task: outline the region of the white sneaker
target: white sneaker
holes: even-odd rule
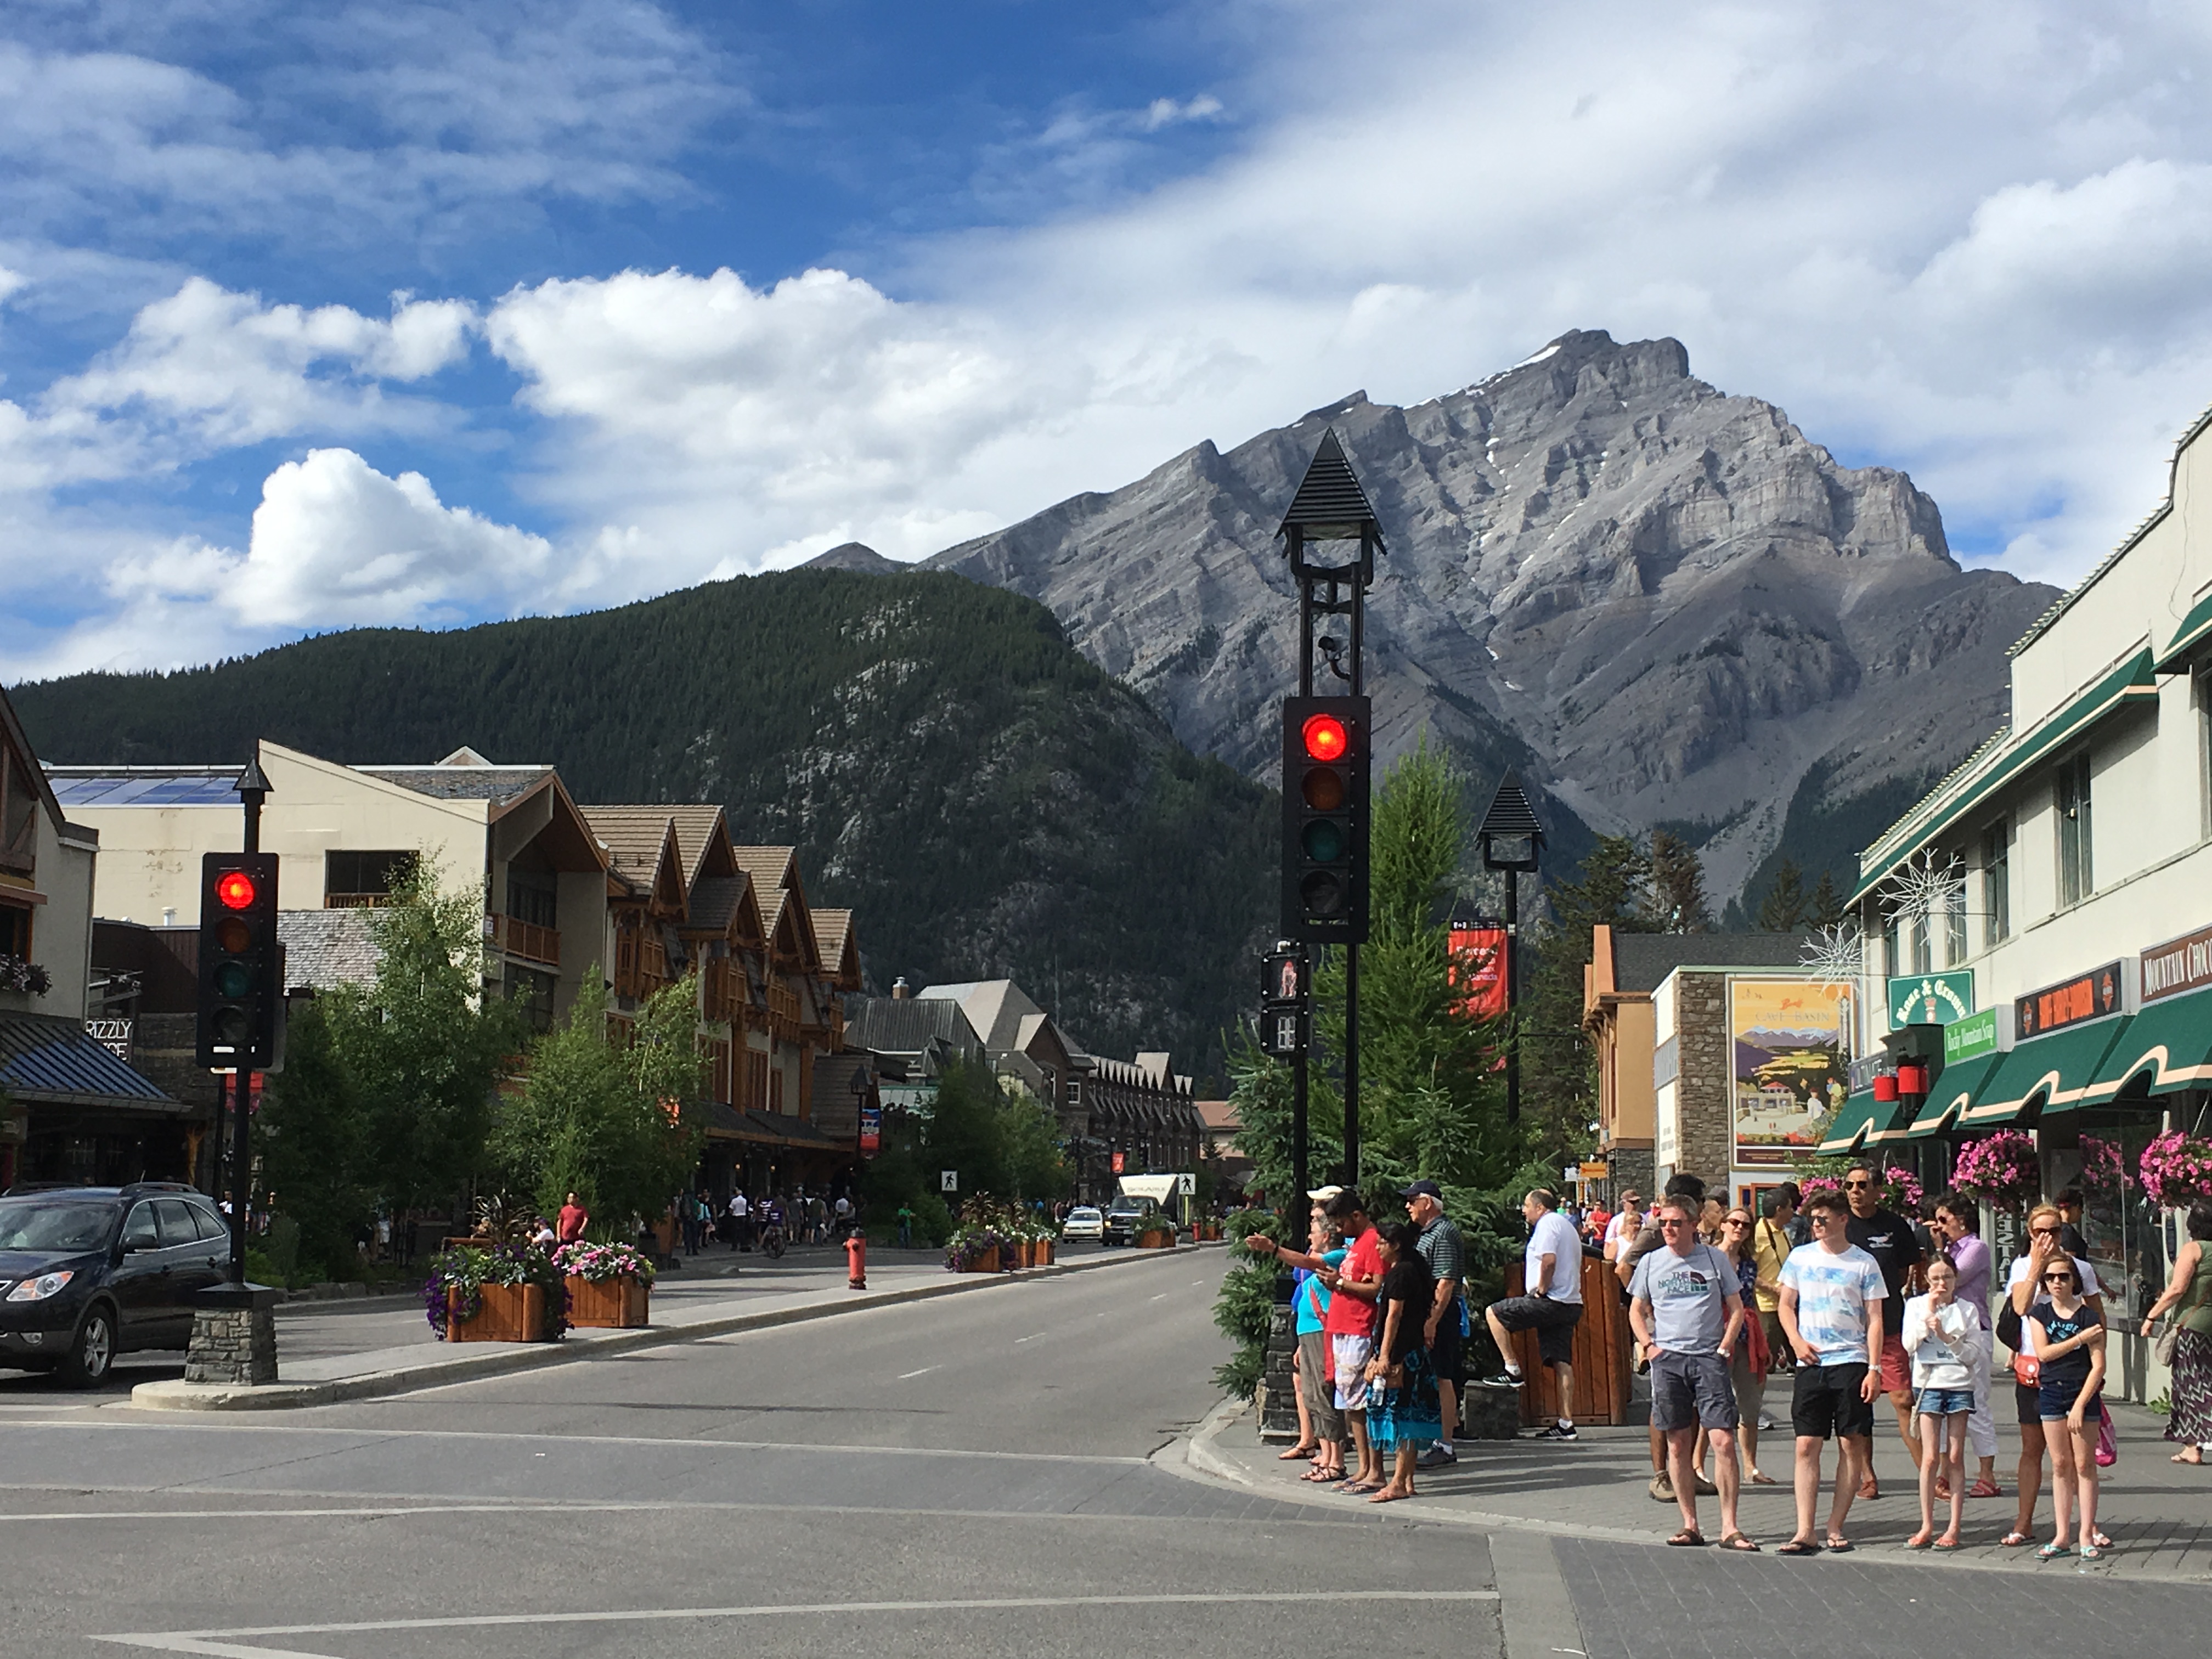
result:
[[[1416,1462],[1419,1468],[1431,1468],[1453,1465],[1456,1462],[1455,1450],[1450,1442],[1437,1441],[1423,1449],[1417,1456]]]
[[[1770,1413],[1763,1410],[1758,1414],[1757,1425],[1761,1431],[1768,1431],[1775,1430],[1778,1425]]]

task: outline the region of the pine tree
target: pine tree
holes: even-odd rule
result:
[[[356,1237],[373,1218],[373,1196],[363,1156],[365,1146],[357,1091],[336,1049],[325,1000],[306,1003],[289,1018],[286,1068],[271,1078],[253,1131],[264,1184],[272,1212],[297,1224],[299,1267],[319,1269],[331,1279],[344,1279],[357,1264]]]
[[[1687,842],[1668,830],[1656,830],[1651,836],[1650,855],[1650,913],[1658,932],[1686,933],[1711,931],[1711,920],[1705,890],[1702,865],[1698,853]]]
[[[1833,927],[1840,924],[1844,914],[1844,906],[1831,872],[1824,870],[1809,901],[1809,916],[1813,925],[1823,927]]]
[[[1524,975],[1521,1045],[1524,1131],[1534,1151],[1555,1164],[1593,1145],[1589,1126],[1598,1110],[1595,1054],[1583,1032],[1583,975],[1591,960],[1595,927],[1604,925],[1623,932],[1652,932],[1649,911],[1650,859],[1631,837],[1602,836],[1582,865],[1577,880],[1556,884],[1549,890],[1550,915],[1534,932],[1531,969]]]
[[[1758,926],[1763,931],[1773,933],[1792,933],[1801,928],[1812,905],[1802,889],[1802,872],[1796,862],[1785,856],[1778,866],[1772,883],[1758,911]]]

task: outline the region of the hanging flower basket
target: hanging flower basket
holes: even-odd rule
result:
[[[2030,1137],[2016,1130],[1999,1130],[1980,1139],[1965,1144],[1954,1168],[1954,1184],[1968,1194],[2000,1209],[2017,1210],[2033,1200],[2041,1189],[2040,1161]]]
[[[2128,1172],[2123,1152],[2117,1142],[2087,1133],[2080,1136],[2080,1154],[2082,1164],[2081,1177],[2085,1185],[2100,1189],[2124,1194],[2134,1184],[2134,1177]]]
[[[2212,1146],[2175,1131],[2157,1136],[2148,1145],[2139,1160],[2138,1170],[2145,1194],[2160,1207],[2183,1207],[2212,1193]]]

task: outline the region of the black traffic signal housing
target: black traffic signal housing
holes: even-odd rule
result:
[[[1367,939],[1370,795],[1372,752],[1370,700],[1360,696],[1286,697],[1283,712],[1283,843],[1282,935],[1286,939],[1311,943],[1359,944]]]
[[[277,925],[277,854],[231,853],[204,854],[198,952],[198,1063],[210,1071],[269,1071],[279,1060],[283,961]]]

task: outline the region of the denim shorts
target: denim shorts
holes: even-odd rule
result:
[[[1969,1413],[1973,1409],[1974,1397],[1972,1389],[1929,1387],[1921,1390],[1914,1407],[1920,1414],[1940,1417]]]

